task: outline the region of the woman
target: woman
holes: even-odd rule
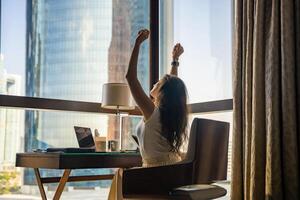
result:
[[[177,77],[177,69],[179,65],[178,59],[184,50],[180,44],[176,44],[173,50],[173,58],[172,67],[170,75],[166,75],[156,83],[150,93],[152,100],[145,94],[137,77],[137,63],[140,45],[149,37],[149,30],[142,30],[138,33],[130,60],[126,78],[130,88],[132,95],[140,109],[143,115],[143,119],[139,124],[137,128],[137,134],[139,142],[139,147],[143,162],[143,167],[149,167],[173,164],[182,160],[179,153],[180,148],[186,138],[187,116],[187,95],[186,88],[182,80]],[[122,199],[122,170],[120,169],[115,176],[111,188],[109,195],[109,200]]]

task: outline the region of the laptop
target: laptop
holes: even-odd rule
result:
[[[93,137],[92,132],[90,128],[75,126],[74,127],[74,128],[76,136],[78,142],[79,148],[47,148],[46,151],[49,152],[55,152],[74,153],[86,153],[95,152],[95,143]]]
[[[77,140],[80,148],[91,148],[95,149],[95,144],[92,133],[90,128],[74,126],[74,128]]]

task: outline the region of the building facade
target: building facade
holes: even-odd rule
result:
[[[8,109],[2,108],[0,111],[0,171],[8,171],[15,170],[15,157],[16,153],[23,151],[22,150],[24,139],[24,111],[20,109]],[[1,54],[0,59],[0,94],[9,95],[21,95],[21,76],[13,74],[8,74],[4,68],[3,63],[3,57]]]
[[[127,70],[130,55],[138,30],[149,27],[149,0],[91,0],[87,1],[77,0],[67,1],[51,0],[27,0],[26,73],[26,96],[93,102],[101,102],[102,84],[109,82],[125,82],[124,76]],[[110,138],[117,138],[118,122],[116,118],[103,115],[60,112],[26,111],[25,144],[25,151],[30,151],[35,148],[60,147],[76,147],[77,143],[73,128],[74,125],[85,126],[98,129],[101,135],[106,135]],[[148,42],[142,46],[139,62],[138,76],[145,90],[149,92],[149,46]],[[124,131],[127,135],[134,132],[135,126],[139,119],[124,119]],[[35,184],[32,172],[25,170],[24,184]],[[57,175],[61,172],[43,170],[42,175]],[[95,182],[81,183],[85,186],[100,185]],[[89,173],[102,173],[98,170],[84,170]]]
[[[109,48],[108,57],[108,82],[113,83],[126,83],[125,76],[129,62],[131,46],[130,39],[131,33],[130,20],[129,9],[130,11],[129,0],[116,0],[112,1],[112,5],[113,3],[112,10],[112,37]],[[108,139],[115,139],[119,140],[120,135],[119,124],[119,118],[116,116],[109,116],[108,121]],[[130,125],[129,120],[125,119],[123,121],[123,129],[127,130]]]
[[[95,0],[84,1],[80,0],[64,1],[55,0],[51,1],[28,0],[27,2],[26,71],[26,96],[93,102],[100,102],[102,93],[102,85],[108,81],[108,50],[111,39],[112,11],[112,1],[108,0],[101,1]],[[63,112],[26,111],[26,124],[25,131],[26,137],[25,151],[30,151],[35,148],[58,147],[76,147],[78,146],[73,127],[76,126],[86,126],[99,129],[102,135],[106,135],[107,127],[107,117],[102,115],[82,114]],[[34,184],[32,173],[26,170],[24,184]],[[90,170],[89,173],[100,173],[96,170]],[[45,170],[42,173],[54,173]],[[60,172],[54,172],[55,175]]]
[[[113,2],[112,38],[109,49],[108,61],[109,63],[108,78],[109,82],[117,82],[126,83],[125,77],[131,53],[138,31],[145,28],[149,28],[149,0],[114,0]],[[138,77],[144,90],[148,93],[149,91],[149,42],[145,42],[141,47],[138,62],[138,67],[137,69]],[[122,136],[123,149],[130,149],[135,148],[134,143],[129,139],[131,134],[135,134],[135,128],[140,118],[136,117],[123,117],[122,121],[123,125]],[[119,139],[119,119],[114,116],[109,116],[108,137],[114,139]]]

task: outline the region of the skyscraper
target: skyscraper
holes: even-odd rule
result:
[[[112,38],[109,49],[109,56],[108,60],[109,64],[108,78],[109,82],[126,82],[125,78],[131,53],[138,31],[144,28],[149,28],[149,0],[114,0],[113,2]],[[138,63],[138,77],[142,86],[147,93],[149,90],[149,47],[148,43],[143,44],[140,53]],[[132,148],[132,143],[131,145],[128,139],[129,135],[134,133],[136,125],[140,119],[138,118],[123,118],[122,141],[125,141],[123,145],[124,148]],[[119,122],[117,118],[111,115],[109,118],[108,134],[109,138],[114,138],[119,139]]]
[[[123,82],[134,40],[139,29],[149,27],[149,0],[91,0],[87,1],[77,0],[68,1],[50,0],[39,1],[35,0],[27,0],[27,15],[26,92],[27,96],[96,102],[101,102],[102,85],[107,82]],[[73,129],[73,125],[86,126],[99,129],[101,135],[115,135],[116,120],[108,121],[108,117],[104,115],[83,114],[60,112],[27,111],[26,116],[26,151],[36,148],[77,146]],[[139,61],[138,75],[145,90],[149,92],[149,67],[148,44],[143,44]],[[34,180],[32,175],[28,170],[25,174],[25,184],[33,184]],[[128,119],[124,126],[130,128],[137,122]],[[90,185],[94,185],[99,183],[84,183]],[[41,172],[49,174],[48,170]]]
[[[0,52],[0,94],[4,94],[6,90],[5,84],[6,86],[5,76],[4,78],[5,74],[5,70],[3,64],[3,62],[4,58],[2,54]]]
[[[125,76],[130,56],[131,45],[130,41],[131,31],[131,24],[129,12],[130,7],[129,4],[129,0],[113,0],[112,3],[112,39],[110,43],[108,57],[108,82],[113,83],[126,83]],[[119,119],[115,116],[109,116],[108,123],[108,139],[119,139]],[[123,120],[123,129],[128,129],[129,124],[129,120]]]
[[[139,30],[147,28],[148,29],[149,29],[150,17],[150,4],[148,0],[129,0],[130,7],[129,7],[131,27],[131,38],[130,40],[131,44],[132,49]],[[140,52],[138,60],[138,67],[137,72],[138,74],[138,78],[144,90],[148,95],[149,91],[149,40],[146,40],[142,45],[140,49]]]
[[[5,170],[15,170],[15,157],[16,153],[21,151],[22,145],[24,138],[24,111],[16,109],[6,109],[2,108],[0,111],[0,171]],[[7,73],[3,66],[3,57],[1,54],[0,61],[0,94],[11,95],[21,95],[21,78],[19,75],[11,74]]]
[[[68,1],[50,0],[41,1],[35,0],[27,0],[27,24],[26,79],[26,95],[29,96],[95,102],[101,102],[102,84],[108,82],[108,50],[111,39],[112,9],[112,1],[108,0],[91,0],[87,1],[77,0]],[[26,151],[30,151],[34,148],[57,147],[68,147],[77,146],[77,143],[73,128],[74,125],[84,126],[88,126],[92,128],[98,128],[102,134],[106,134],[107,128],[107,116],[59,112],[26,111]],[[25,176],[25,183],[32,184],[33,180],[29,172]]]
[[[40,1],[30,0],[28,5],[32,5],[31,10],[28,14],[31,18],[28,30],[27,41],[28,39],[27,52],[26,83],[27,81],[26,94],[29,96],[35,96],[49,98],[98,102],[101,101],[102,84],[107,82],[108,58],[108,49],[111,38],[111,1],[99,1],[95,0],[85,1],[76,0],[71,3],[67,1]],[[76,114],[43,112],[39,112],[38,133],[36,138],[44,142],[51,146],[72,146],[76,145],[76,140],[72,131],[73,126],[80,120],[82,124],[86,123],[90,124],[93,122],[94,127],[106,128],[106,120],[102,119],[98,116],[90,116],[85,118]]]

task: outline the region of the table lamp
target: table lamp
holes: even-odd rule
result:
[[[125,83],[107,83],[103,85],[102,94],[102,100],[101,107],[109,109],[113,109],[116,110],[116,113],[119,119],[120,124],[119,125],[119,146],[121,151],[122,149],[122,121],[121,114],[120,110],[133,110],[135,107],[132,98],[131,98],[129,86]]]

